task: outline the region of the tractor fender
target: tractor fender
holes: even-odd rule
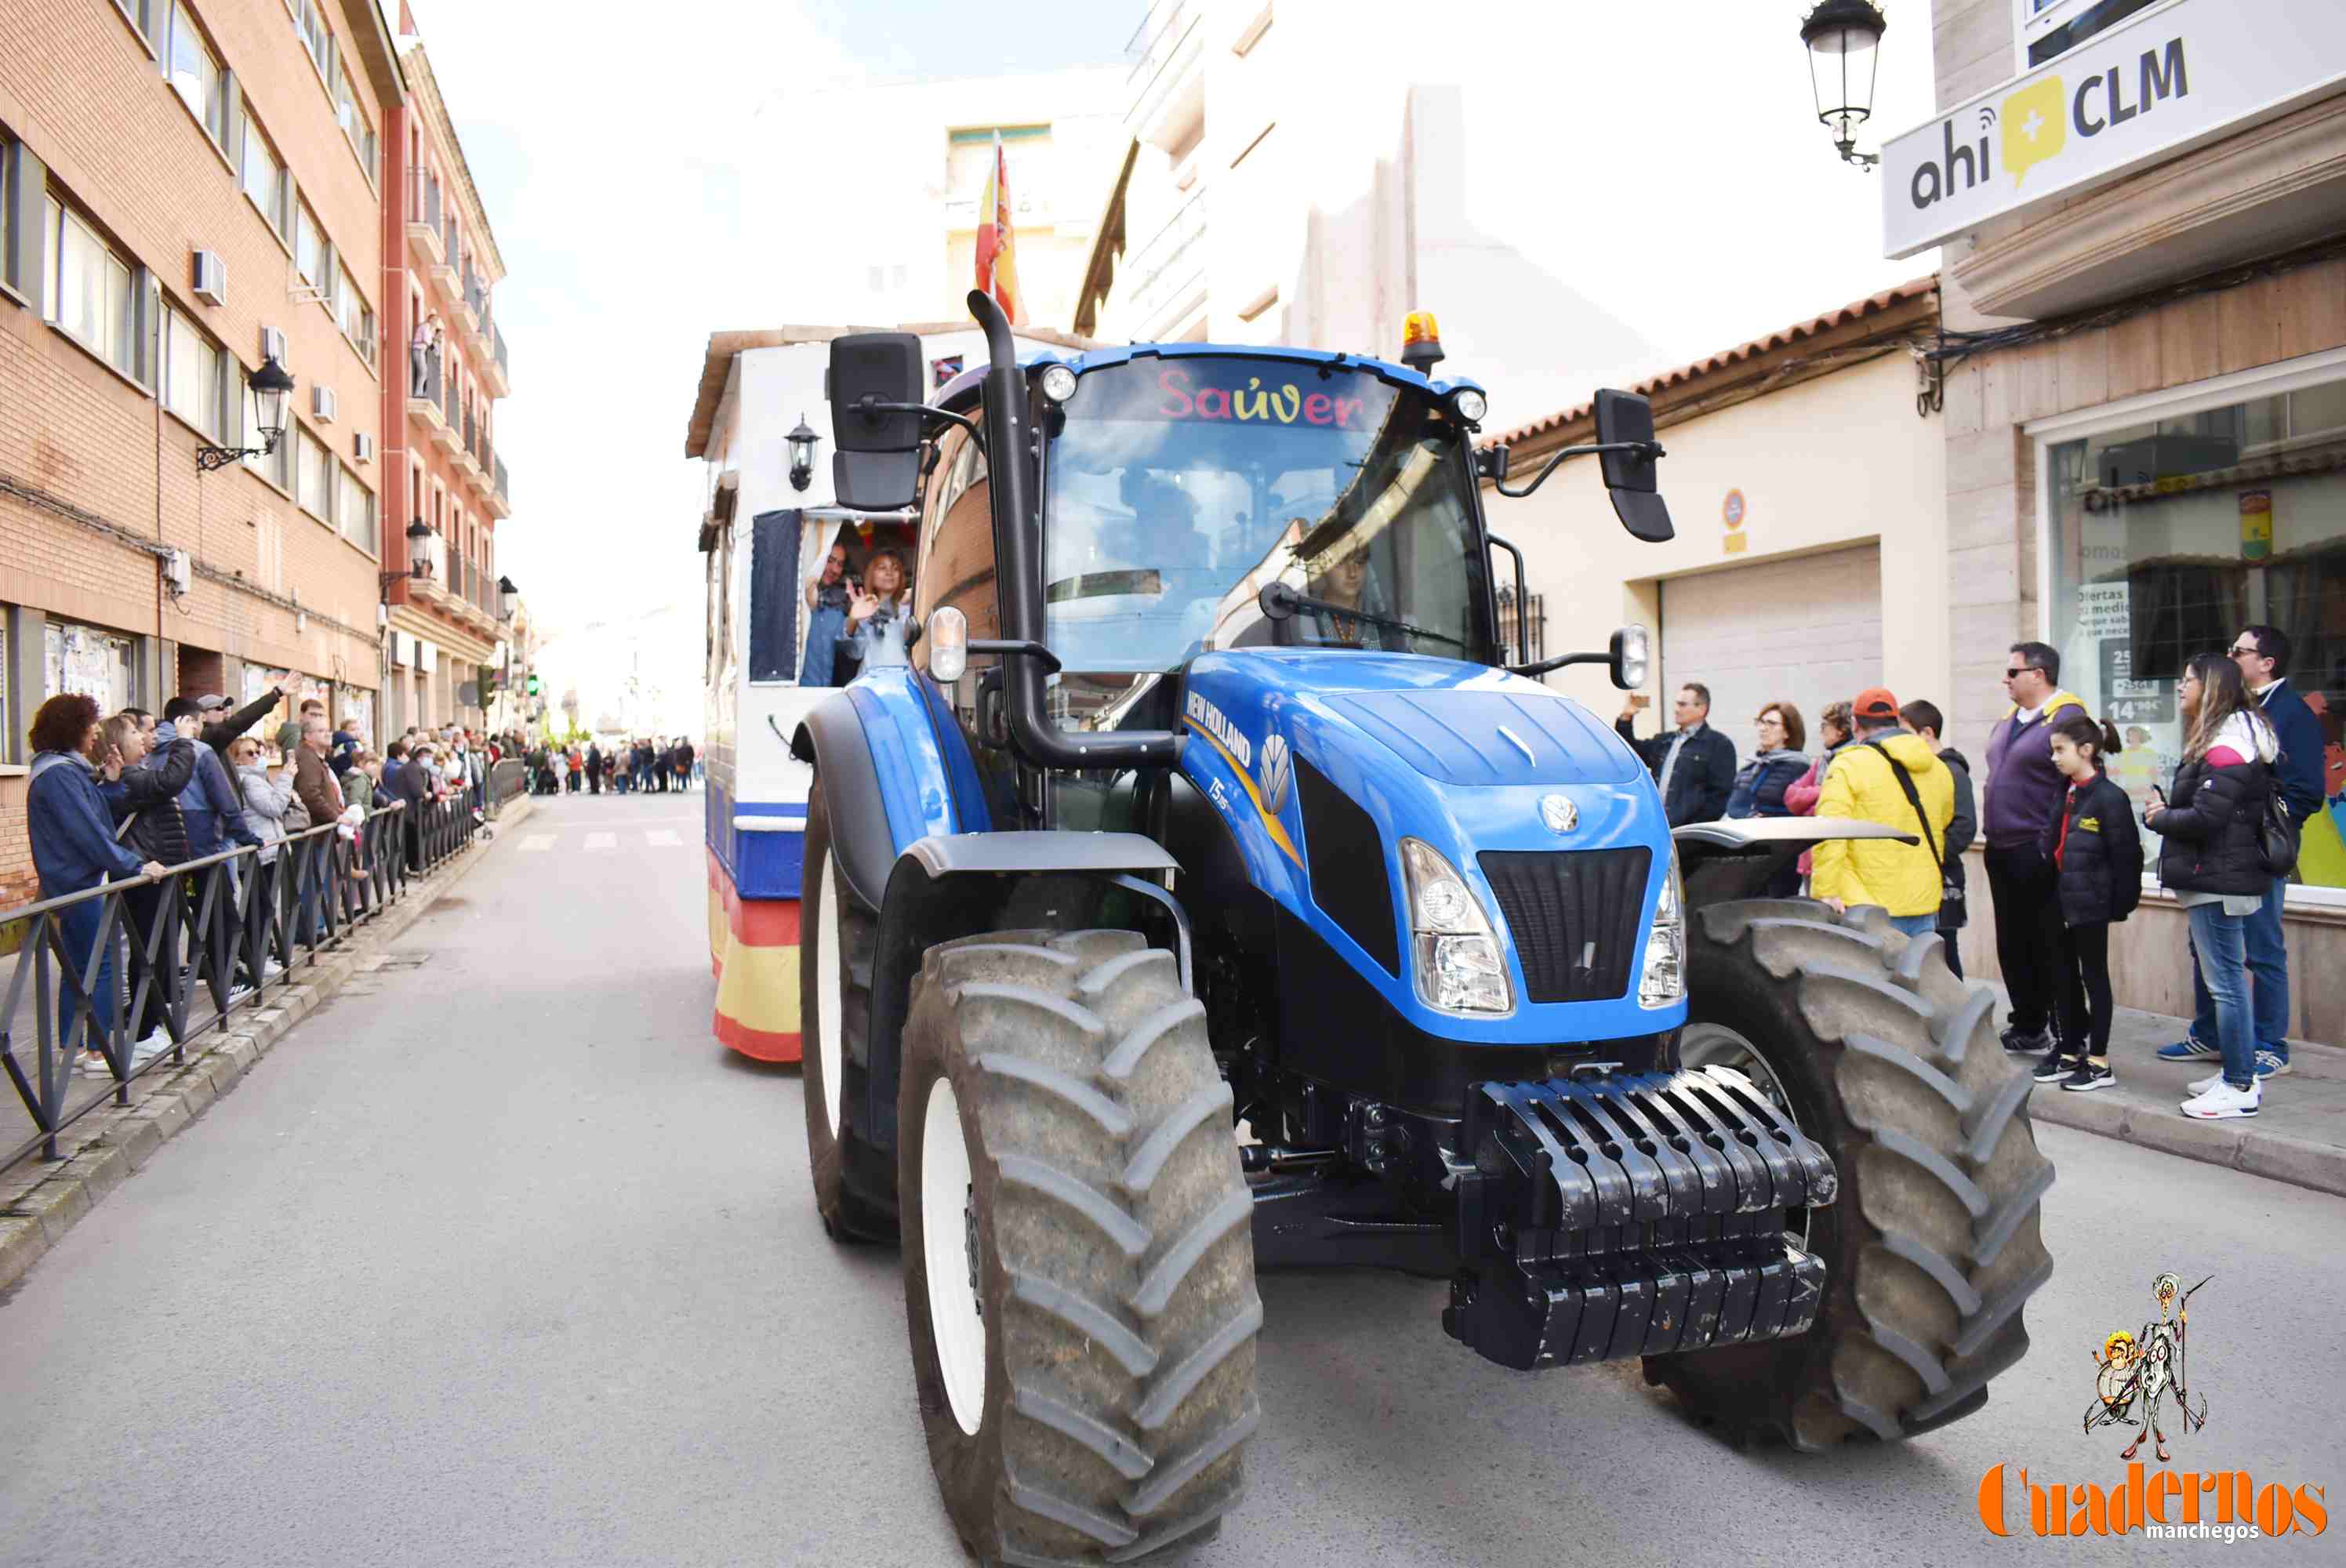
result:
[[[1921,840],[1917,834],[1876,822],[1851,819],[1782,817],[1723,820],[1684,825],[1672,830],[1688,912],[1707,905],[1756,897],[1780,869],[1818,842],[1839,840],[1889,839],[1917,845]]]
[[[924,836],[983,830],[991,826],[965,743],[957,728],[936,721],[942,706],[925,678],[907,667],[872,672],[821,703],[801,721],[791,741],[791,755],[824,776],[835,855],[851,891],[868,910],[881,911],[893,863],[902,850]]]
[[[1172,856],[1153,840],[1137,833],[1036,830],[933,835],[916,840],[896,859],[886,881],[872,963],[868,1035],[869,1065],[859,1131],[865,1141],[892,1153],[897,1144],[896,1095],[901,1066],[901,1041],[911,986],[929,949],[944,942],[1001,929],[1001,918],[1018,885],[1038,878],[1129,874],[1144,876],[1180,869]]]

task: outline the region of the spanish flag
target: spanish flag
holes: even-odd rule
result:
[[[1015,248],[1011,200],[1007,188],[1006,161],[999,132],[994,132],[994,162],[980,206],[975,239],[975,285],[994,299],[1015,326],[1025,323],[1015,264]]]

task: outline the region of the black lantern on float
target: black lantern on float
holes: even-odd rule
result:
[[[1870,118],[1877,73],[1880,42],[1886,29],[1886,19],[1872,0],[1821,0],[1804,20],[1800,35],[1808,52],[1815,109],[1843,160],[1866,169],[1879,162],[1878,155],[1855,152],[1855,129]]]
[[[821,436],[806,423],[802,413],[798,424],[787,434],[790,466],[789,479],[793,488],[801,492],[807,490],[811,481],[814,448]]]
[[[284,432],[286,402],[297,384],[274,356],[265,356],[261,366],[249,373],[246,379],[248,407],[251,415],[250,428],[263,439],[258,447],[231,447],[209,444],[198,445],[197,453],[199,472],[213,471],[247,457],[263,457],[273,454]]]

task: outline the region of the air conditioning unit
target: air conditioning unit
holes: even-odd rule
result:
[[[322,384],[313,384],[313,417],[321,423],[332,423],[337,419],[338,406],[335,389]]]
[[[374,436],[367,431],[354,432],[353,442],[354,454],[356,461],[362,463],[372,463],[376,453],[376,441]]]
[[[260,331],[261,355],[265,359],[275,359],[282,365],[286,357],[286,341],[282,331],[272,327],[263,326]]]
[[[224,305],[227,283],[225,261],[218,253],[197,248],[192,258],[192,292],[199,300],[215,306]]]

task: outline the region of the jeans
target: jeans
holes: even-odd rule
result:
[[[2286,878],[2275,878],[2258,913],[2245,919],[2246,968],[2254,980],[2252,1032],[2255,1048],[2271,1051],[2283,1062],[2289,1060],[2286,1041],[2290,1018],[2290,983],[2281,918]],[[2214,1007],[2194,950],[2195,1015],[2190,1035],[2205,1044],[2216,1044],[2217,1030]]]
[[[2234,1088],[2248,1089],[2256,1083],[2246,954],[2248,918],[2226,915],[2220,903],[2206,903],[2188,911],[2196,970],[2199,972],[2212,998],[2216,1041],[2222,1056],[2224,1080]]]
[[[799,680],[801,687],[828,687],[834,684],[838,639],[847,626],[844,609],[822,605],[809,614],[805,651]]]
[[[1890,923],[1892,928],[1911,937],[1915,937],[1936,933],[1937,911],[1907,916],[1890,916]]]
[[[58,1005],[58,1040],[76,1049],[104,1049],[113,1026],[116,1007],[117,934],[100,960],[94,997],[84,999],[78,988],[97,942],[105,900],[91,898],[58,912],[57,921],[65,950],[71,957],[64,967],[71,972],[71,980],[60,976],[56,992]],[[87,1038],[77,1040],[74,1036],[87,1014],[93,1023]]]

